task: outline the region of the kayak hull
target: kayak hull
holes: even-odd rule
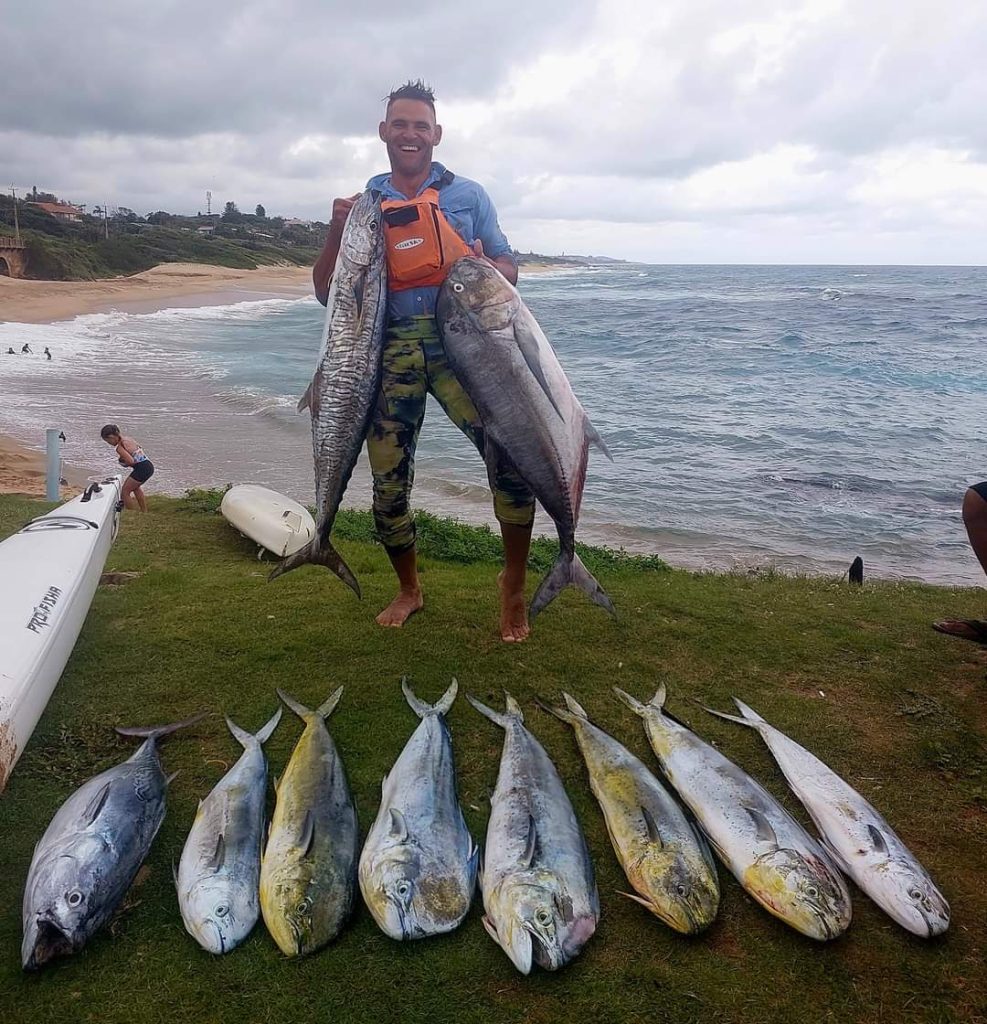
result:
[[[241,484],[230,488],[224,495],[220,510],[222,514],[239,532],[276,556],[283,558],[294,553],[315,538],[315,521],[304,506],[281,494],[263,486],[252,484]]]

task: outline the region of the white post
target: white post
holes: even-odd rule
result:
[[[60,477],[61,473],[60,438],[61,431],[57,428],[48,428],[46,432],[46,449],[47,453],[46,476],[46,500],[50,502],[58,502],[60,495]]]

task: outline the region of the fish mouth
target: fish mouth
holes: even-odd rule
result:
[[[26,933],[22,950],[22,958],[23,970],[36,971],[54,959],[75,952],[76,946],[71,937],[53,922],[48,919],[39,919],[32,928]]]

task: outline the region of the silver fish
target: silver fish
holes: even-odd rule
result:
[[[279,698],[306,723],[276,790],[277,800],[261,864],[260,885],[261,911],[269,931],[282,952],[291,958],[318,950],[338,935],[351,911],[357,887],[356,868],[359,834],[357,819],[343,764],[324,721],[336,707],[343,691],[341,686],[316,710],[310,710],[279,689]]]
[[[556,769],[543,748],[524,726],[520,705],[506,693],[506,713],[495,712],[468,695],[468,699],[475,708],[506,731],[496,786],[492,798],[481,877],[485,928],[522,974],[529,974],[533,962],[554,971],[575,958],[595,931],[601,910],[592,865],[583,834]]]
[[[764,908],[803,934],[820,941],[836,938],[846,930],[851,920],[851,898],[841,874],[823,849],[762,785],[685,727],[662,712],[666,694],[664,684],[646,706],[619,689],[613,688],[622,701],[644,719],[645,732],[666,776],[698,820],[718,856],[746,890]]]
[[[949,905],[926,871],[875,808],[817,757],[774,727],[740,700],[733,698],[743,718],[710,710],[712,714],[756,729],[764,740],[793,790],[803,804],[821,834],[823,843],[839,865],[868,896],[902,927],[919,936],[930,937],[946,932],[950,921]]]
[[[420,938],[451,931],[459,925],[470,908],[475,887],[479,852],[467,827],[458,799],[451,737],[445,718],[455,699],[459,686],[455,679],[438,703],[432,706],[418,699],[404,679],[401,686],[408,702],[421,721],[383,782],[379,813],[368,834],[359,863],[359,879],[363,897],[376,922],[389,937],[398,940]]]
[[[259,878],[267,783],[267,766],[262,747],[281,720],[281,707],[255,736],[244,731],[227,717],[227,726],[245,750],[240,758],[201,802],[185,844],[175,878],[181,915],[187,930],[207,952],[218,954],[229,952],[247,937],[259,917]]]
[[[58,956],[78,952],[95,932],[113,916],[141,866],[165,817],[167,779],[157,756],[157,740],[200,719],[201,715],[189,720],[155,728],[117,729],[120,734],[147,737],[132,757],[82,784],[60,807],[35,848],[27,878],[23,903],[22,964],[25,970],[36,970]]]
[[[568,585],[576,586],[612,614],[614,610],[609,598],[575,552],[574,543],[586,473],[589,444],[594,443],[610,458],[609,452],[581,406],[547,338],[513,286],[497,270],[484,261],[464,257],[454,264],[436,300],[438,319],[448,360],[478,411],[483,426],[485,458],[491,480],[499,462],[504,458],[513,465],[556,524],[560,542],[560,557],[535,591],[528,614],[532,619]]]
[[[387,279],[379,196],[367,191],[355,202],[346,221],[328,295],[323,342],[314,378],[298,405],[299,411],[308,407],[311,413],[317,509],[316,537],[298,551],[282,560],[270,575],[271,579],[307,563],[326,565],[360,596],[360,586],[352,573],[329,539],[339,506],[366,435],[372,410],[378,394],[387,296]]]
[[[694,935],[709,926],[715,918],[719,903],[719,888],[715,863],[706,843],[675,800],[645,765],[617,740],[589,721],[586,711],[568,693],[562,693],[566,707],[545,707],[552,713],[572,726],[589,774],[591,788],[603,812],[613,848],[630,883],[638,895],[627,894],[676,931]]]

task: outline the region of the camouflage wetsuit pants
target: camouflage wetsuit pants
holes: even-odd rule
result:
[[[400,554],[415,545],[415,526],[410,510],[410,496],[414,480],[414,456],[425,411],[427,394],[431,391],[453,423],[468,437],[482,456],[484,449],[484,436],[477,411],[448,364],[434,317],[422,316],[392,321],[387,328],[382,357],[381,393],[371,421],[367,445],[373,480],[373,510],[377,532],[389,554]],[[502,523],[526,526],[534,521],[534,497],[514,469],[500,466],[490,480],[496,518]]]

